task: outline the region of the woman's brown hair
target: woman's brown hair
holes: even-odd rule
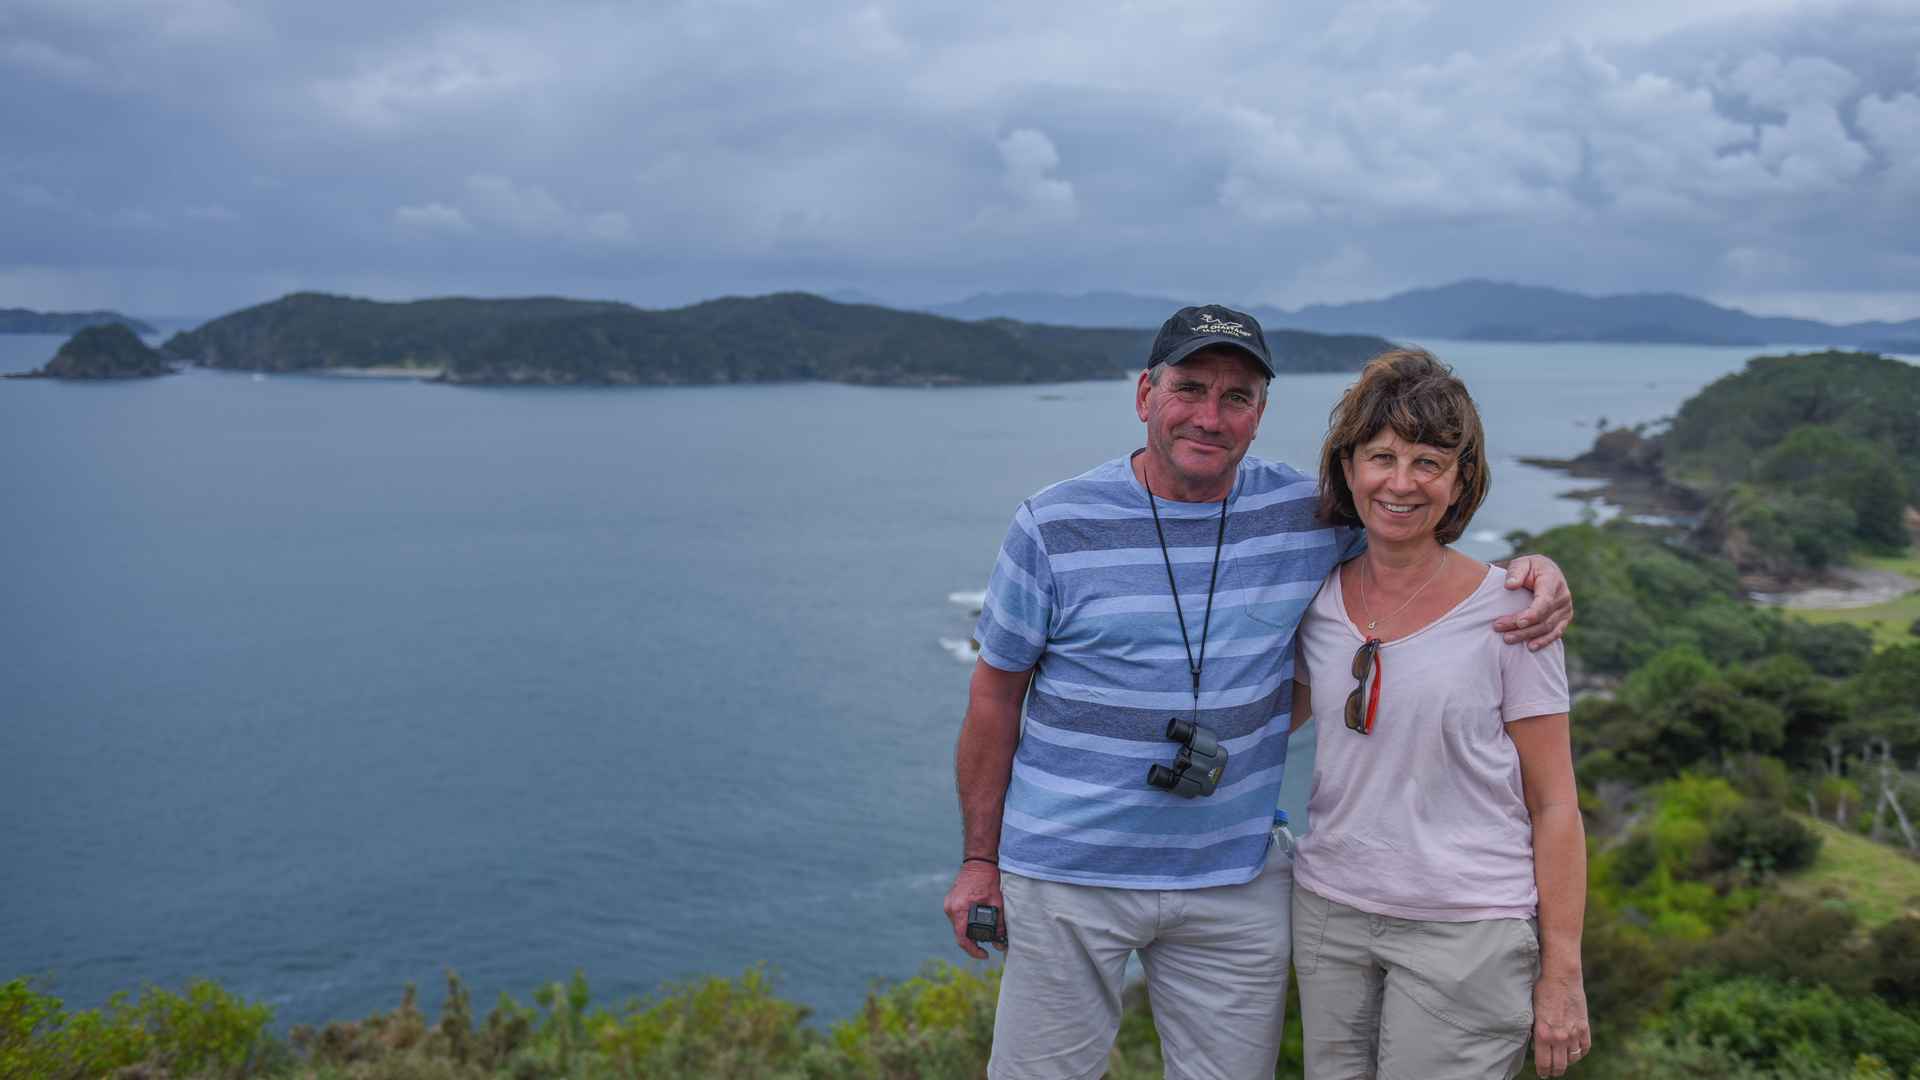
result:
[[[1461,493],[1436,525],[1436,540],[1446,545],[1460,538],[1490,487],[1490,471],[1484,455],[1484,434],[1477,408],[1462,382],[1427,350],[1409,347],[1389,350],[1374,357],[1332,410],[1321,457],[1319,514],[1322,520],[1335,524],[1356,525],[1361,522],[1342,467],[1357,447],[1389,427],[1402,439],[1454,452]]]

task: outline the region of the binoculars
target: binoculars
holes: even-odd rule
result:
[[[1182,720],[1176,717],[1169,720],[1166,733],[1168,739],[1182,744],[1171,767],[1157,764],[1150,766],[1146,782],[1153,787],[1173,792],[1187,798],[1204,797],[1213,794],[1228,762],[1228,752],[1220,746],[1217,737],[1210,729],[1191,721]]]

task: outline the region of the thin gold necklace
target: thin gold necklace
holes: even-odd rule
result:
[[[1375,619],[1371,616],[1368,580],[1372,577],[1370,560],[1364,563],[1361,585],[1363,612],[1368,618],[1366,626],[1367,634],[1372,637],[1378,624],[1396,617],[1436,579],[1445,562],[1448,552],[1448,548],[1442,547],[1442,553],[1434,571],[1424,583],[1418,588],[1393,612],[1381,619]]]

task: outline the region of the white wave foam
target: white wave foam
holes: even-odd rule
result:
[[[958,639],[942,637],[938,639],[940,645],[957,659],[965,663],[973,663],[978,655],[976,646],[972,639]]]
[[[983,607],[986,593],[983,589],[979,591],[957,591],[948,593],[948,599],[951,603],[977,611]]]

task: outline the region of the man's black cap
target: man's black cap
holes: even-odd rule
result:
[[[1163,363],[1178,364],[1195,352],[1211,346],[1227,346],[1236,348],[1251,356],[1270,379],[1275,373],[1261,326],[1252,316],[1220,305],[1209,305],[1181,308],[1163,324],[1153,344],[1147,368]]]

